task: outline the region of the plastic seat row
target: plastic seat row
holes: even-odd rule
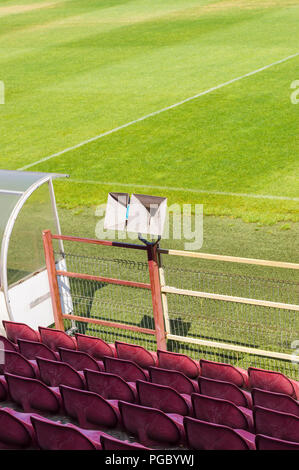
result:
[[[180,393],[168,385],[137,380],[137,382],[127,382],[122,378],[114,374],[86,369],[80,373],[74,370],[66,364],[46,360],[38,359],[39,367],[43,381],[54,389],[60,385],[65,385],[77,388],[85,388],[90,391],[96,393],[109,400],[121,400],[129,402],[136,402],[144,406],[158,408],[165,412],[192,416],[195,408],[197,394],[188,395]],[[222,411],[222,415],[227,414],[231,419],[234,413],[249,416],[251,407],[238,398],[244,398],[243,392],[230,383],[216,381],[211,379],[201,378],[199,390],[200,396],[206,396],[212,404],[210,413],[216,413],[217,403],[230,403],[226,412]],[[258,389],[253,389],[252,396],[254,405],[299,416],[299,403],[287,395],[279,394]],[[34,379],[30,380],[17,376],[18,384],[17,388],[19,394],[24,390],[23,394],[26,400],[31,400],[35,390],[36,396],[41,397],[43,384]],[[7,386],[5,380],[0,377],[0,401],[6,399],[7,393]],[[11,377],[16,376],[16,371],[8,369],[5,376],[8,382],[13,382]],[[48,408],[49,412],[57,412],[57,406]],[[34,400],[31,405],[36,409],[43,409],[34,404]],[[14,385],[11,384],[11,396],[13,395]],[[220,393],[224,390],[236,393]],[[225,405],[221,405],[220,409],[225,410]],[[209,410],[202,405],[207,414]],[[31,411],[28,404],[26,411]],[[197,417],[202,417],[199,412],[197,412]],[[193,401],[193,409],[191,402],[191,397]],[[239,408],[240,412],[235,410]],[[162,371],[157,369],[159,373]]]
[[[0,408],[0,449],[27,449],[60,450],[121,450],[148,449],[137,443],[131,443],[119,440],[101,431],[85,430],[70,423],[64,424],[50,420],[37,414],[31,413],[21,413],[11,409],[10,407]]]
[[[189,379],[182,372],[153,367],[146,370],[131,361],[104,356],[103,361],[97,361],[87,353],[78,351],[61,348],[55,354],[55,360],[52,355],[45,354],[43,349],[48,347],[40,343],[23,340],[18,340],[19,350],[29,358],[36,358],[35,354],[41,354],[37,361],[25,358],[11,348],[5,352],[5,363],[1,367],[1,373],[6,372],[27,377],[40,378],[51,386],[57,386],[63,384],[79,388],[87,388],[100,394],[106,398],[123,400],[131,402],[136,401],[136,380],[148,380],[154,383],[173,388],[166,395],[165,388],[160,394],[159,400],[164,400],[167,407],[171,403],[181,402],[181,407],[186,408],[183,403],[188,397],[176,397],[175,391],[182,395],[190,395],[194,393],[225,399],[241,407],[252,408],[252,397],[250,392],[241,389],[232,383],[199,376],[198,381]],[[259,404],[266,407],[298,415],[298,402],[288,395],[275,392],[261,393],[252,388],[252,394],[259,395]],[[44,349],[48,353],[54,354],[52,350]],[[85,374],[81,371],[85,369],[90,369]],[[103,370],[107,371],[100,374],[95,373]],[[44,360],[44,356],[53,358]]]
[[[219,363],[202,359],[198,362],[183,354],[165,351],[151,352],[139,346],[116,341],[115,345],[107,343],[101,339],[76,333],[76,339],[59,330],[49,328],[39,327],[39,333],[32,329],[27,325],[20,323],[3,321],[7,336],[15,345],[19,339],[23,339],[36,342],[41,341],[53,352],[57,352],[59,348],[79,350],[89,354],[97,360],[102,360],[103,356],[116,357],[127,360],[132,360],[143,369],[143,375],[146,376],[148,367],[157,367],[179,371],[192,380],[200,376],[233,383],[240,388],[259,388],[279,393],[283,393],[299,400],[299,382],[292,380],[277,372],[263,370],[250,367],[247,371],[229,364]]]
[[[113,428],[122,425],[130,432],[137,435],[139,440],[146,445],[157,445],[161,443],[176,444],[183,443],[185,439],[182,430],[184,419],[179,411],[190,415],[191,407],[187,400],[178,404],[182,406],[181,410],[174,402],[167,407],[166,402],[160,402],[161,393],[156,394],[154,401],[152,397],[158,389],[159,393],[165,388],[143,381],[137,381],[137,388],[140,404],[132,404],[121,401],[105,399],[97,393],[65,386],[57,388],[50,388],[38,380],[20,377],[10,374],[6,375],[8,397],[23,407],[24,411],[44,411],[67,415],[77,420],[82,428],[92,429],[103,426]],[[299,442],[299,417],[289,413],[279,412],[267,409],[260,406],[255,406],[253,412],[248,409],[239,407],[228,401],[197,394],[192,394],[192,401],[194,416],[197,420],[234,429],[239,434],[253,442],[253,433],[264,434],[272,437],[295,442]],[[173,413],[173,406],[177,406],[176,413]],[[103,374],[91,371],[92,374]],[[164,407],[164,412],[159,408]]]
[[[84,430],[71,424],[61,424],[35,414],[21,413],[3,407],[0,411],[0,449],[13,449],[36,448],[47,450],[126,450],[149,449],[137,443],[132,444],[128,442],[118,440],[100,431]],[[190,418],[185,418],[184,423],[188,444],[195,449],[220,450],[226,449],[245,450],[257,448],[259,450],[299,450],[299,444],[259,434],[255,436],[255,443],[245,434],[241,434],[224,426],[214,425]]]

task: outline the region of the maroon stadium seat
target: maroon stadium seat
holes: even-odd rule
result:
[[[56,360],[60,359],[58,354],[53,351],[46,345],[40,342],[36,342],[20,339],[18,341],[19,348],[19,352],[26,358],[30,360],[34,360],[37,356],[43,358],[52,360]]]
[[[192,400],[194,415],[195,418],[200,420],[222,425],[237,429],[242,429],[253,432],[253,422],[252,411],[247,408],[239,407],[233,403],[222,399],[196,394],[191,395]]]
[[[184,424],[188,446],[197,450],[255,450],[255,435],[244,430],[238,430],[222,425],[211,423],[188,417],[184,417]]]
[[[73,388],[61,385],[60,390],[64,407],[67,415],[77,420],[81,428],[92,429],[104,426],[108,428],[113,428],[117,426],[120,420],[120,417],[116,400],[107,400],[93,392]]]
[[[253,412],[254,416],[255,430],[256,434],[262,434],[279,439],[299,443],[299,418],[296,416],[291,414],[280,412],[257,406],[254,406]]]
[[[51,388],[49,387],[39,380],[31,378],[17,376],[12,374],[4,374],[7,382],[10,398],[16,403],[21,406],[26,413],[39,412],[60,413],[62,409],[62,403],[59,391],[59,389]]]
[[[259,434],[255,438],[256,448],[258,450],[299,450],[299,443],[289,442],[291,441],[286,441]]]
[[[138,380],[136,383],[139,401],[139,403],[143,406],[160,409],[166,413],[173,413],[183,415],[188,415],[192,414],[192,407],[190,395],[184,395],[180,394],[174,389],[168,386]]]
[[[212,379],[204,377],[199,377],[198,381],[199,383],[199,392],[203,395],[224,399],[234,403],[238,406],[252,408],[252,400],[251,393],[247,391],[242,390],[233,383]]]
[[[39,448],[43,450],[101,450],[100,438],[103,434],[101,431],[89,431],[81,429],[80,428],[69,423],[64,425],[59,422],[55,422],[39,416],[39,417],[31,417],[32,424],[34,428]]]
[[[58,361],[54,361],[37,357],[37,363],[39,368],[41,380],[49,386],[53,387],[57,387],[60,385],[65,385],[76,388],[85,388],[85,381],[83,372],[76,371],[73,367],[68,364]]]
[[[185,374],[188,378],[194,379],[198,377],[200,373],[200,368],[199,363],[195,361],[186,355],[178,353],[171,352],[159,350],[157,352],[158,355],[159,367],[166,369],[175,370],[179,371]]]
[[[103,340],[99,338],[93,336],[89,336],[82,334],[76,333],[76,337],[78,350],[85,352],[89,354],[95,358],[101,360],[105,356],[116,357],[116,352],[114,344],[108,344]]]
[[[295,399],[299,400],[299,382],[290,379],[283,375],[282,373],[250,367],[248,369],[250,384],[251,388],[257,388],[267,390],[273,392],[282,393],[290,396]]]
[[[119,376],[114,374],[103,372],[98,372],[91,370],[85,369],[84,372],[87,388],[88,390],[96,393],[107,399],[122,400],[128,402],[135,402],[137,397],[136,387],[135,383],[127,382]]]
[[[190,395],[195,392],[199,390],[197,381],[189,378],[181,372],[177,371],[159,368],[153,367],[149,367],[150,380],[151,382],[172,387],[177,391],[182,394],[188,394]]]
[[[36,362],[37,361],[29,360],[24,357],[19,353],[14,351],[5,351],[5,357],[4,355],[5,361],[3,367],[4,373],[10,373],[21,376],[32,378],[39,378],[39,371]]]
[[[59,353],[61,361],[62,361],[70,365],[76,370],[80,370],[88,369],[98,371],[104,370],[104,366],[102,361],[97,361],[91,356],[85,352],[67,349],[59,348]]]
[[[157,354],[151,351],[148,351],[144,348],[140,346],[126,343],[118,341],[115,341],[115,345],[117,353],[118,358],[130,360],[135,362],[141,367],[146,369],[151,366],[156,366],[158,362],[157,358]]]
[[[200,359],[201,371],[201,375],[204,377],[225,381],[233,383],[239,387],[244,388],[248,388],[249,385],[248,380],[248,374],[245,370],[238,367],[233,366],[229,364],[211,361]]]
[[[253,402],[255,406],[259,406],[277,411],[279,411],[295,415],[295,416],[299,417],[299,402],[295,400],[291,397],[287,395],[281,393],[271,392],[259,389],[253,389],[252,392]]]
[[[14,343],[10,340],[4,336],[0,335],[0,349],[2,349],[6,351],[14,351],[18,352],[18,345]]]
[[[169,445],[178,445],[185,441],[185,435],[182,422],[183,422],[183,417],[175,414],[166,414],[160,410],[129,403],[119,401],[119,408],[121,415],[123,424],[126,430],[134,435],[138,435],[138,440],[143,444],[147,446],[164,444]]]
[[[77,344],[75,338],[69,336],[66,332],[56,329],[41,327],[39,327],[40,337],[41,337],[41,341],[54,351],[58,351],[59,346],[60,347],[68,349],[77,349]]]
[[[9,408],[0,408],[0,449],[21,449],[34,448],[36,447],[35,438],[30,418],[31,418],[32,414],[22,413],[16,411]]]
[[[14,343],[17,343],[18,338],[19,339],[26,339],[32,341],[40,341],[40,337],[39,333],[27,325],[23,323],[9,321],[3,320],[2,322],[6,332],[7,338]]]
[[[0,374],[3,374],[4,370],[4,365],[5,355],[4,351],[11,351],[18,352],[18,346],[11,341],[5,337],[0,335],[0,351],[2,351],[1,355],[0,356]]]
[[[124,380],[130,382],[134,382],[139,379],[140,380],[149,380],[149,375],[148,371],[142,368],[132,361],[121,359],[109,357],[104,357],[103,360],[105,368],[105,371],[114,374],[121,376]]]

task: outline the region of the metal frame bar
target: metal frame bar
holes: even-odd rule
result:
[[[51,234],[51,230],[43,231],[43,240],[45,255],[46,264],[48,275],[50,290],[55,326],[57,329],[64,330],[63,317],[61,305],[59,289],[56,272],[56,266]]]
[[[247,354],[262,356],[276,359],[285,360],[291,361],[299,364],[299,356],[282,353],[275,352],[236,345],[228,343],[223,343],[215,341],[204,340],[190,337],[178,336],[180,335],[167,334],[167,339],[172,340],[181,341],[186,343],[195,344],[216,348],[240,352],[249,353]]]
[[[161,296],[161,286],[160,282],[159,269],[157,249],[157,245],[148,244],[147,247],[148,264],[152,297],[153,312],[155,324],[156,333],[157,349],[167,350],[166,334],[164,322],[163,308]]]
[[[147,283],[134,282],[134,281],[121,280],[117,279],[104,277],[100,276],[96,276],[80,273],[75,273],[66,271],[56,270],[56,275],[59,276],[63,276],[73,278],[85,279],[86,280],[101,282],[111,284],[121,285],[129,287],[133,287],[147,289],[151,289],[151,285]]]
[[[222,301],[238,303],[267,307],[295,311],[299,311],[299,305],[275,302],[265,300],[261,300],[231,296],[219,294],[209,293],[198,291],[180,289],[173,287],[169,286],[161,287],[161,291],[164,293],[182,295],[196,297],[204,298]]]
[[[98,245],[106,246],[110,246],[122,248],[127,248],[145,251],[147,250],[147,247],[143,245],[132,244],[112,241],[86,238],[69,236],[61,235],[56,235],[52,234],[52,239],[68,241],[79,242]]]
[[[182,256],[210,260],[226,262],[231,262],[235,263],[256,265],[263,266],[274,267],[288,269],[299,269],[299,263],[293,263],[258,259],[237,257],[211,254],[195,252],[185,251],[180,250],[164,249],[158,248],[159,253],[164,254],[176,256]]]
[[[88,317],[81,317],[76,315],[68,314],[63,314],[63,318],[78,321],[80,322],[91,323],[114,328],[129,330],[131,331],[143,333],[151,335],[156,335],[156,331],[151,329],[144,328],[131,325],[123,324],[121,323],[111,322],[104,320],[96,319]]]
[[[50,287],[50,290],[56,328],[64,331],[64,325],[63,320],[68,319],[75,321],[102,325],[114,328],[129,330],[156,336],[157,346],[160,349],[166,349],[166,334],[164,326],[163,310],[161,299],[161,288],[159,274],[159,268],[157,258],[157,245],[151,245],[146,246],[125,243],[75,237],[60,235],[52,235],[50,230],[44,230],[43,236],[45,255]],[[136,326],[113,322],[70,314],[63,314],[62,310],[57,276],[76,278],[106,283],[151,290],[155,325],[155,330]],[[75,273],[56,269],[55,259],[52,241],[53,239],[79,242],[105,246],[114,246],[124,248],[130,248],[145,251],[147,252],[150,283],[144,283],[97,276],[81,273]]]

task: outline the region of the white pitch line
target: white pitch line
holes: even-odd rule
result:
[[[69,179],[66,181],[82,184],[90,184],[111,186],[116,187],[114,186],[133,188],[131,187],[138,188],[156,189],[183,192],[190,192],[202,194],[222,195],[226,196],[239,197],[243,197],[259,199],[282,200],[294,201],[299,202],[299,198],[295,197],[280,196],[268,195],[252,194],[248,193],[238,193],[226,192],[211,190],[205,190],[186,188],[178,187],[174,187],[154,185],[148,185],[134,184],[114,182],[98,182],[100,181],[85,180]]]
[[[19,171],[23,171],[27,169],[49,160],[53,158],[64,154],[68,152],[79,148],[89,143],[93,142],[111,134],[154,116],[158,115],[164,112],[172,109],[182,105],[190,101],[222,88],[236,82],[248,77],[252,76],[258,73],[296,57],[299,55],[299,52],[294,54],[250,72],[243,75],[235,78],[192,96],[181,101],[146,115],[115,128],[105,132],[93,137],[73,146],[67,148],[63,150],[41,159],[33,163],[24,166],[18,169]]]

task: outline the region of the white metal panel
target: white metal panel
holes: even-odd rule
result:
[[[51,301],[47,271],[44,270],[21,282],[9,288],[9,299],[13,320],[25,323],[35,329],[39,326],[48,326],[54,323],[53,311]]]
[[[60,295],[62,309],[62,313],[67,314],[72,313],[73,309],[73,304],[71,295],[70,282],[68,277],[64,276],[59,276],[58,279],[58,283]],[[56,269],[59,270],[63,271],[67,271],[67,268],[65,259],[61,259],[57,264],[56,262]]]

